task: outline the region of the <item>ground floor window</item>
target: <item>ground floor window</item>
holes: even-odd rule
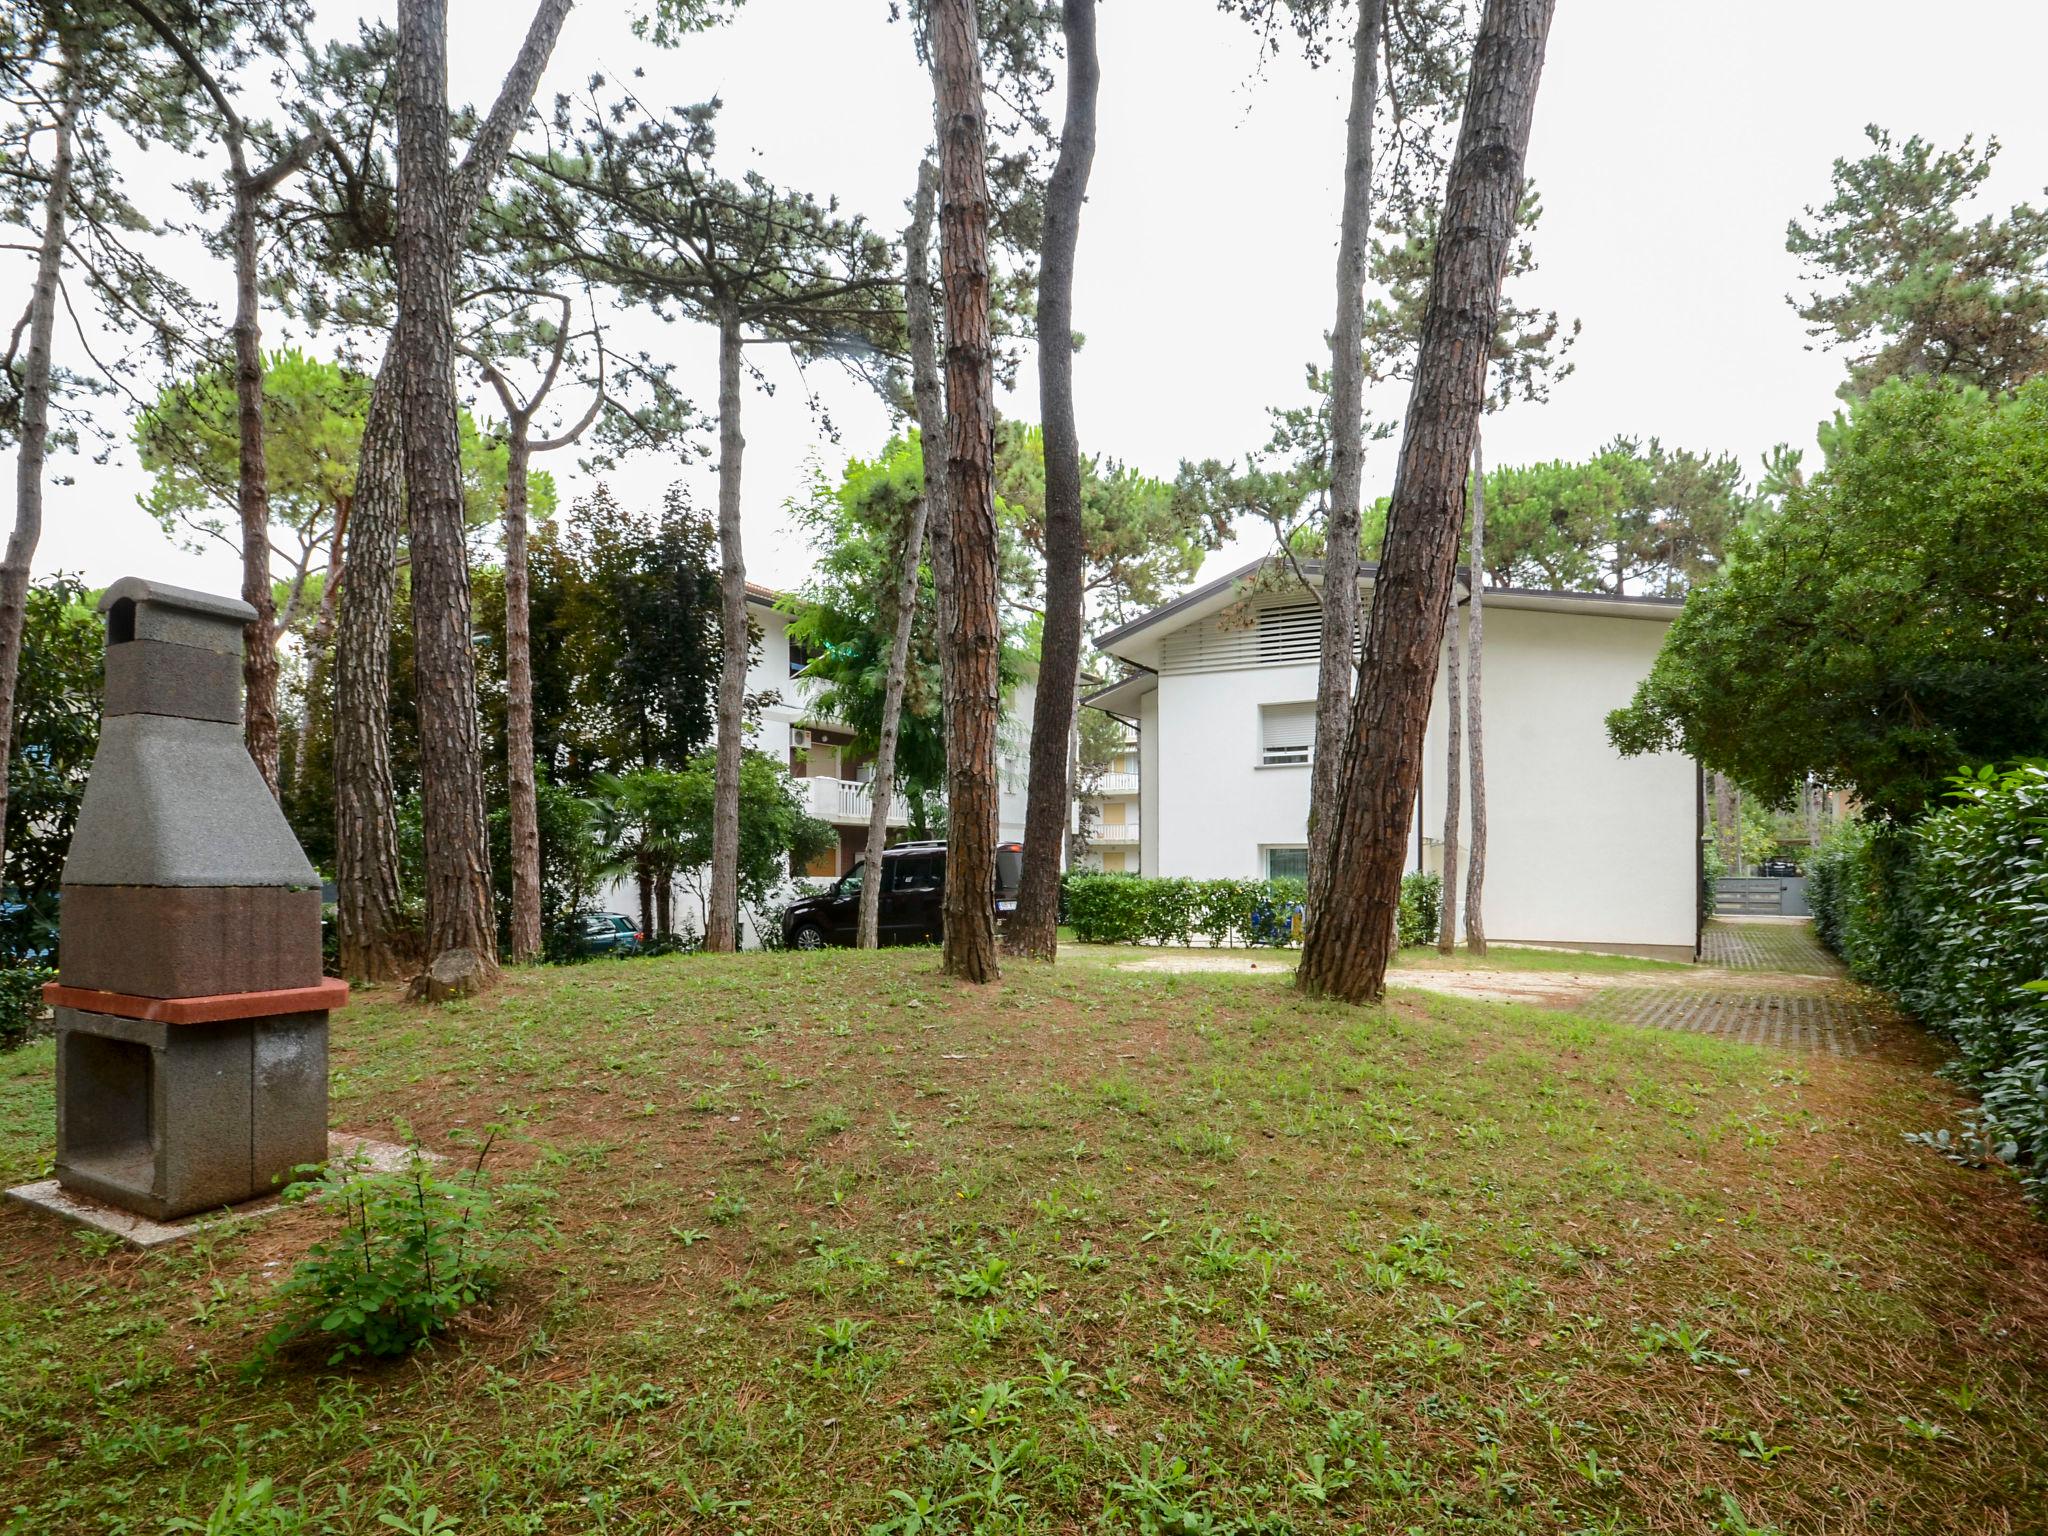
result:
[[[1306,880],[1308,857],[1306,846],[1298,847],[1270,847],[1265,850],[1266,878],[1271,879]]]

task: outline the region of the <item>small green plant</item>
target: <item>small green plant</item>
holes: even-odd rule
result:
[[[486,1140],[466,1178],[445,1178],[419,1146],[413,1144],[404,1167],[391,1171],[372,1170],[362,1155],[297,1170],[311,1175],[286,1189],[287,1200],[329,1199],[341,1216],[341,1231],[315,1244],[277,1291],[287,1314],[262,1342],[255,1364],[260,1368],[293,1342],[322,1334],[332,1342],[329,1365],[357,1356],[397,1356],[420,1346],[467,1308],[492,1295],[519,1237],[497,1228],[493,1194],[483,1169],[493,1141]]]
[[[734,1225],[742,1220],[750,1208],[749,1203],[744,1195],[728,1192],[718,1194],[710,1203],[708,1210],[709,1219],[718,1225]]]
[[[995,1296],[1004,1289],[1006,1275],[1010,1267],[1009,1261],[994,1255],[988,1257],[979,1265],[961,1270],[948,1278],[947,1287],[950,1294],[959,1299],[978,1300]]]
[[[272,1479],[266,1477],[250,1482],[239,1471],[234,1482],[224,1490],[219,1500],[203,1518],[180,1516],[171,1518],[163,1528],[171,1533],[189,1533],[193,1536],[296,1536],[308,1528],[298,1508],[279,1502]]]

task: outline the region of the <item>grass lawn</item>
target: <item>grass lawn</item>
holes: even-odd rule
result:
[[[0,1530],[22,1532],[162,1532],[171,1516],[205,1518],[232,1484],[274,1478],[273,1511],[205,1528],[225,1532],[863,1532],[1466,1532],[2023,1532],[2048,1521],[2048,1241],[2004,1176],[1953,1167],[1900,1133],[1954,1122],[1958,1104],[1917,1047],[1840,1062],[1411,991],[1372,1011],[1299,1004],[1278,975],[1120,972],[1093,954],[970,991],[939,979],[929,951],[667,958],[516,975],[486,1001],[430,1012],[379,993],[336,1018],[334,1123],[456,1150],[501,1126],[497,1165],[544,1188],[554,1238],[525,1257],[510,1289],[434,1349],[398,1363],[328,1369],[315,1354],[243,1380],[277,1278],[334,1217],[310,1208],[150,1255],[106,1251],[17,1208],[0,1209]],[[37,1177],[50,1157],[50,1046],[0,1057],[0,1179]]]

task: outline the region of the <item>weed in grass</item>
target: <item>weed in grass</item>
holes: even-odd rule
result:
[[[720,1192],[709,1202],[708,1217],[716,1225],[728,1226],[737,1224],[745,1218],[751,1207],[747,1197],[735,1192]]]

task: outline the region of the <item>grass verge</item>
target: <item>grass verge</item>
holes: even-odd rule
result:
[[[455,1150],[500,1127],[497,1160],[547,1192],[547,1236],[505,1294],[424,1355],[338,1371],[301,1360],[243,1380],[282,1275],[332,1218],[309,1208],[148,1256],[109,1251],[12,1207],[0,1213],[0,1530],[148,1533],[242,1500],[226,1531],[477,1532],[1333,1532],[2020,1531],[2048,1505],[2048,1260],[2009,1180],[1949,1166],[1900,1134],[1953,1120],[1957,1102],[1919,1056],[1828,1062],[1510,1006],[1404,992],[1378,1011],[1303,1004],[1273,975],[1126,973],[1100,962],[1013,967],[998,987],[957,989],[922,951],[674,958],[515,974],[489,998],[432,1012],[374,993],[336,1020],[335,1124]],[[0,1178],[37,1177],[49,1158],[48,1044],[0,1058]]]

